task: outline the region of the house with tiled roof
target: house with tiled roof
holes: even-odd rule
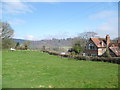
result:
[[[96,37],[90,38],[88,44],[87,42],[86,48],[84,52],[85,55],[88,56],[100,56],[104,55],[107,49],[107,47],[109,51],[111,56],[116,57],[120,57],[120,41],[119,39],[117,43],[111,43],[110,36],[108,35],[106,35],[106,38],[102,38]]]

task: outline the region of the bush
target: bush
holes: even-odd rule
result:
[[[42,51],[51,55],[54,55],[64,57],[72,58],[78,60],[84,60],[97,61],[107,62],[120,64],[120,57],[92,57],[86,56],[88,57],[84,56],[76,55],[65,54],[65,55],[55,52],[47,51],[48,50],[44,50]]]

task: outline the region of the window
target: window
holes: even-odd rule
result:
[[[91,54],[88,54],[88,56],[91,56]]]
[[[89,46],[89,50],[95,50],[95,48],[94,44],[90,43]]]
[[[95,54],[91,54],[91,56],[98,56]]]
[[[97,54],[87,54],[87,56],[97,56]]]

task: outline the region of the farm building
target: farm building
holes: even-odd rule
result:
[[[100,56],[104,55],[107,49],[107,47],[109,51],[111,56],[116,57],[120,57],[120,40],[117,41],[117,43],[111,43],[110,36],[108,35],[106,35],[106,38],[102,38],[96,37],[90,38],[88,44],[87,42],[86,48],[84,52],[86,56]]]

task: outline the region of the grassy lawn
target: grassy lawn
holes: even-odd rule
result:
[[[0,89],[2,89],[2,51],[0,49]]]
[[[118,86],[118,65],[116,64],[102,62],[82,61],[77,61],[65,58],[63,58],[46,54],[47,53],[43,53],[36,51],[3,51],[2,69],[3,71],[3,83],[2,87],[5,88],[117,88]]]

